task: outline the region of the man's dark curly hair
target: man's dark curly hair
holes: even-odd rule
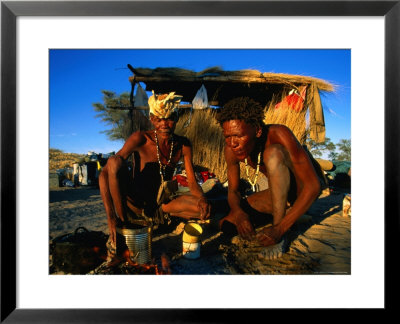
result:
[[[263,107],[259,103],[248,97],[239,97],[233,99],[226,103],[223,107],[219,109],[217,115],[216,113],[216,118],[221,127],[223,123],[227,121],[236,119],[245,121],[248,124],[255,126],[261,126],[263,123],[264,115],[264,111]]]

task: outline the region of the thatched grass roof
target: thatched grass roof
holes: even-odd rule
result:
[[[334,86],[323,80],[311,77],[278,73],[264,73],[254,70],[225,71],[218,67],[209,68],[199,72],[178,68],[158,68],[154,69],[144,68],[134,68],[128,65],[135,76],[130,77],[130,82],[144,82],[148,91],[153,90],[160,93],[174,91],[183,96],[183,100],[191,102],[199,88],[204,84],[207,89],[209,100],[213,101],[220,105],[232,99],[233,95],[238,96],[250,96],[264,105],[271,99],[271,94],[280,91],[282,87],[291,88],[295,88],[301,85],[313,85],[317,87],[319,91],[334,91]]]
[[[160,82],[174,80],[178,79],[183,82],[208,81],[223,82],[256,83],[285,84],[289,85],[298,84],[309,84],[313,83],[317,85],[318,89],[322,91],[333,91],[335,86],[321,79],[299,75],[293,75],[278,73],[261,72],[257,70],[253,70],[249,69],[233,71],[225,71],[218,67],[212,67],[199,72],[178,68],[158,68],[154,69],[144,68],[130,68],[135,75],[131,79],[136,77],[136,81],[150,82]]]

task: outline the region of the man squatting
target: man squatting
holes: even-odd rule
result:
[[[319,195],[324,184],[324,177],[316,161],[313,167],[312,156],[300,144],[289,128],[283,125],[263,124],[264,110],[260,104],[247,97],[233,99],[222,107],[217,115],[217,120],[222,127],[225,140],[225,148],[224,152],[227,165],[229,214],[220,221],[220,227],[225,232],[237,231],[243,238],[251,240],[255,239],[262,245],[269,248],[264,249],[264,256],[270,258],[280,256],[284,251],[283,236],[298,219],[304,214]],[[268,189],[254,193],[246,198],[242,198],[239,190],[240,170],[239,162],[244,162],[251,167],[257,170],[256,175],[261,172],[268,178]],[[254,227],[257,222],[257,217],[271,217],[272,214],[272,226],[264,228],[256,234]]]
[[[150,120],[154,127],[154,130],[134,132],[127,140],[121,149],[113,156],[109,158],[99,177],[99,183],[101,195],[106,211],[109,230],[109,238],[107,245],[109,262],[113,259],[116,253],[116,227],[128,222],[131,215],[135,218],[143,218],[154,224],[163,224],[168,221],[170,216],[174,216],[189,219],[193,218],[206,219],[210,216],[210,206],[196,180],[193,168],[191,143],[187,138],[174,134],[175,127],[178,120],[177,108],[182,97],[172,92],[168,94],[157,95],[153,93],[148,101],[150,109]],[[183,159],[190,193],[173,198],[169,196],[163,185],[172,178],[176,165],[183,156]],[[134,163],[133,172],[129,172],[127,165],[127,159],[134,154]]]

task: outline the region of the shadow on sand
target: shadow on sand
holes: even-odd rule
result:
[[[288,246],[301,235],[302,235],[311,227],[316,224],[319,224],[327,218],[342,211],[343,205],[343,199],[346,193],[341,191],[337,191],[328,196],[322,197],[316,200],[306,213],[307,215],[312,216],[312,220],[307,222],[301,223],[301,222],[294,224],[292,228],[288,231],[287,236],[287,246]]]
[[[49,203],[59,202],[66,201],[70,202],[80,200],[86,200],[93,196],[97,199],[100,195],[100,190],[96,187],[75,187],[77,188],[69,187],[59,187],[61,188],[53,189],[49,190]]]

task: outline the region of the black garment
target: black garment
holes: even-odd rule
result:
[[[138,208],[150,208],[152,209],[157,207],[157,203],[156,203],[158,191],[161,183],[160,168],[159,162],[147,162],[142,170],[140,170],[141,163],[140,154],[134,151],[133,156],[134,165],[133,178],[131,177],[128,191]],[[190,145],[187,139],[183,137],[174,134],[174,145],[172,155],[175,156],[182,153],[177,153],[182,150],[183,145]],[[164,167],[163,176],[165,182],[172,179],[175,168],[168,166]]]
[[[135,202],[135,205],[139,208],[156,208],[157,206],[156,200],[161,181],[160,171],[160,167],[158,162],[149,162],[144,166],[143,170],[134,173],[134,177],[130,186],[130,192]],[[173,178],[174,168],[167,166],[165,169],[164,180],[169,180]]]

